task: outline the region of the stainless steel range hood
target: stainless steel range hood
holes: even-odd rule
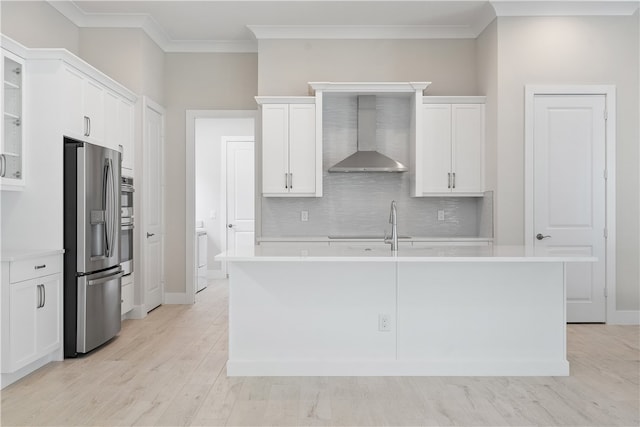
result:
[[[358,122],[357,151],[328,169],[329,172],[406,172],[408,168],[401,163],[386,156],[380,153],[376,149],[376,95],[360,95],[358,98]]]

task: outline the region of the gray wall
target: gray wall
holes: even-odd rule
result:
[[[64,48],[77,55],[79,54],[79,29],[75,25],[46,2],[42,1],[8,1],[2,0],[0,4],[1,28],[2,33],[30,48]]]
[[[434,82],[427,90],[428,95],[476,95],[476,82],[475,41],[471,39],[459,39],[455,40],[260,40],[259,45],[259,60],[258,89],[260,95],[308,95],[308,81],[429,81]]]
[[[166,279],[165,288],[166,292],[185,293],[185,257],[186,239],[185,232],[186,224],[185,211],[186,201],[185,197],[186,175],[185,165],[186,157],[186,109],[256,110],[254,97],[257,92],[257,55],[248,53],[214,54],[167,53],[165,57],[165,86],[166,125],[165,150],[166,207],[165,271]]]
[[[499,244],[524,244],[524,84],[615,84],[617,89],[616,217],[617,227],[616,244],[617,268],[617,309],[622,310],[640,310],[640,278],[638,266],[640,257],[639,200],[640,193],[638,169],[640,131],[638,119],[639,113],[639,19],[638,12],[632,17],[571,17],[499,18],[497,26],[498,78],[498,107],[496,215],[496,237]]]

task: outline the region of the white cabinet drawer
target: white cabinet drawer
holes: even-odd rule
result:
[[[61,272],[61,257],[58,255],[51,255],[49,256],[18,260],[11,263],[10,272],[10,283],[15,283],[34,278],[41,277]]]

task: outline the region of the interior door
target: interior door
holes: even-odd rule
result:
[[[144,132],[144,219],[142,239],[144,247],[144,301],[147,312],[162,304],[164,291],[163,286],[163,197],[163,138],[164,114],[161,108],[147,103],[145,107]]]
[[[247,137],[243,140],[229,141],[227,147],[227,180],[227,250],[232,250],[241,246],[253,246],[255,241],[254,234],[254,148],[253,137]]]
[[[606,254],[605,225],[605,135],[606,127],[604,95],[536,95],[534,99],[534,136],[533,140],[534,172],[534,192],[533,209],[535,245],[547,247],[554,252],[576,252],[597,257],[597,263],[568,263],[566,269],[567,322],[602,322],[606,321],[605,277]]]

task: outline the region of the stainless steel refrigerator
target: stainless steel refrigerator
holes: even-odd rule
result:
[[[117,151],[64,137],[64,250],[64,357],[75,357],[80,353],[87,353],[105,343],[118,334],[121,328],[121,278],[123,274],[120,265],[120,198],[121,154]]]

